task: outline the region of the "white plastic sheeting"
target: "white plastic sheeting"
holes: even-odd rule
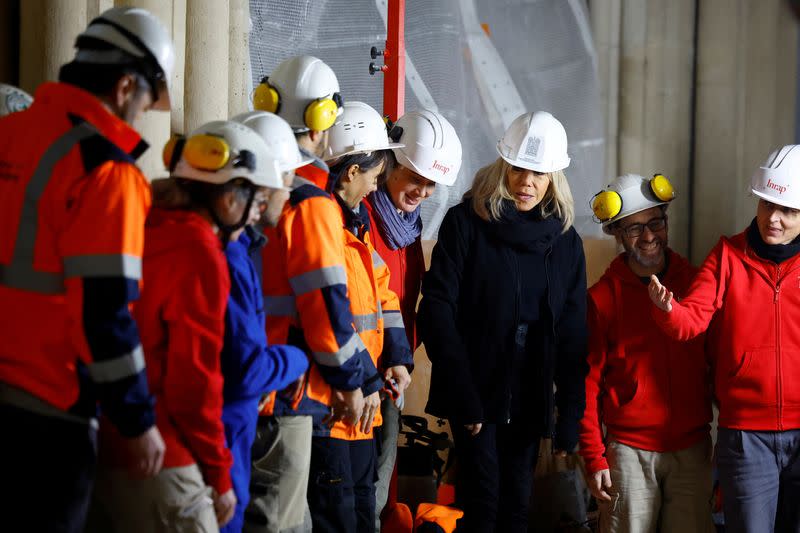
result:
[[[425,239],[433,239],[447,209],[458,202],[478,169],[496,159],[495,143],[505,128],[522,111],[548,110],[561,120],[568,133],[572,163],[567,173],[576,204],[576,228],[584,235],[600,235],[597,226],[591,221],[589,206],[591,195],[601,189],[607,178],[604,174],[604,145],[599,86],[584,0],[406,0],[405,38],[407,55],[405,111],[425,107],[437,109],[452,122],[464,145],[464,160],[458,180],[452,188],[438,187],[433,197],[422,204]],[[321,58],[336,71],[344,99],[362,100],[382,112],[383,74],[369,75],[370,46],[384,47],[387,0],[250,0],[252,27],[250,39],[253,82],[270,73],[281,60],[296,54],[310,54]],[[480,26],[488,25],[489,35]]]

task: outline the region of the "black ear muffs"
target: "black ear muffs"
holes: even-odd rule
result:
[[[177,164],[180,159],[187,139],[181,135],[173,135],[165,145],[162,154],[162,160],[166,169],[170,172],[174,171]]]
[[[246,168],[251,172],[255,172],[256,168],[256,157],[254,153],[248,150],[241,150],[236,158],[233,163],[233,168]]]

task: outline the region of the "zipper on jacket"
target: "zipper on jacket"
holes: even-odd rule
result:
[[[777,266],[777,279],[775,287],[775,296],[774,296],[776,320],[776,357],[777,391],[777,415],[778,429],[783,432],[782,415],[782,404],[783,400],[782,387],[782,375],[780,349],[780,319],[781,321],[780,311],[779,294],[781,283],[781,267]]]
[[[544,261],[548,310],[550,314],[553,346],[554,352],[557,345],[557,338],[554,313],[551,298],[552,287],[551,286],[549,262],[552,251],[552,246],[546,250]],[[550,433],[550,438],[554,443],[556,438],[556,433],[555,429],[556,425],[555,421],[553,421]],[[547,418],[545,422],[546,426],[551,426],[551,421],[553,417],[552,411],[549,413],[545,413]],[[553,395],[553,408],[556,409],[555,398]],[[549,384],[550,390],[548,394],[552,394],[552,384]],[[553,372],[554,376],[557,371],[554,367]],[[554,365],[559,364],[554,360]]]
[[[514,314],[515,334],[515,339],[514,354],[511,363],[512,374],[515,366],[517,354],[516,352],[518,348],[516,340],[517,333],[519,329],[520,311],[521,285],[520,279],[521,275],[517,254],[512,249],[511,253],[515,279],[516,284]],[[511,423],[511,412],[513,397],[513,393],[509,389],[506,410],[504,416],[507,425]],[[511,387],[511,381],[507,380],[508,386]],[[513,374],[511,377],[514,378]]]

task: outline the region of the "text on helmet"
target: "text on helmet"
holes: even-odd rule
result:
[[[783,194],[786,190],[787,188],[788,187],[779,185],[771,181],[771,179],[768,179],[768,184],[767,182],[766,187],[778,191],[779,194]]]
[[[440,171],[443,175],[447,174],[450,170],[450,167],[443,164],[435,160],[431,168],[432,169]]]

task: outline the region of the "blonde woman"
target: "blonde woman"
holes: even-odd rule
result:
[[[418,328],[433,367],[427,412],[450,420],[460,467],[456,490],[457,505],[466,513],[459,523],[459,531],[504,532],[527,531],[528,505],[540,437],[553,437],[556,454],[571,453],[577,444],[578,422],[584,410],[584,378],[586,374],[585,263],[581,239],[572,226],[575,208],[563,169],[569,165],[566,134],[561,123],[547,112],[523,114],[514,121],[498,144],[499,159],[479,171],[463,202],[449,210],[441,226],[430,269],[423,282]]]

